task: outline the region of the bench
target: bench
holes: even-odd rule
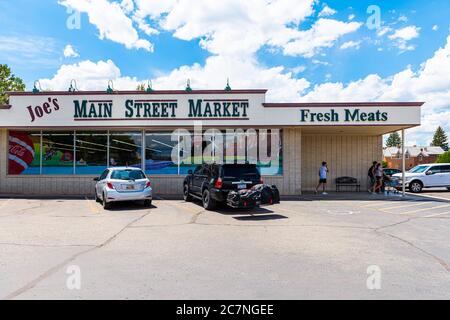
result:
[[[360,185],[357,180],[357,179],[352,177],[348,177],[344,176],[345,177],[338,177],[335,182],[336,184],[336,192],[337,192],[341,191],[341,187],[349,187],[353,188],[354,187],[356,191],[360,192]]]

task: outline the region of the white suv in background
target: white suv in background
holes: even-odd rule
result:
[[[411,192],[416,193],[421,192],[423,188],[436,187],[445,187],[450,191],[450,163],[436,163],[432,164],[425,164],[419,165],[413,168],[405,173],[405,183]],[[398,173],[393,175],[393,177],[399,178],[401,182],[402,177],[402,173]]]

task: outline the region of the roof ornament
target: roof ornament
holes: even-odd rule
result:
[[[227,78],[227,82],[226,86],[224,90],[227,91],[231,91],[232,90],[229,83],[229,78]]]
[[[190,85],[190,79],[187,79],[187,85],[185,90],[188,92],[191,92],[192,90],[191,86]]]
[[[72,79],[70,83],[69,89],[68,90],[69,92],[73,92],[78,91],[77,84],[75,79]]]
[[[150,79],[147,84],[147,87],[146,92],[149,93],[153,92],[154,91],[152,87],[152,82]]]
[[[108,94],[112,94],[114,90],[113,83],[113,82],[114,81],[110,80],[108,82],[108,87],[106,91]]]
[[[34,83],[34,84],[32,92],[35,93],[39,93],[41,90],[42,92],[42,90],[39,80],[35,80]]]

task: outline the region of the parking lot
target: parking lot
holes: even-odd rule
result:
[[[213,212],[203,210],[199,203],[187,203],[180,200],[155,199],[151,208],[131,203],[117,204],[111,211],[105,211],[92,199],[84,198],[62,199],[0,198],[0,298],[7,299],[273,299],[355,298],[368,299],[425,298],[450,299],[450,200],[410,196],[406,198],[344,193],[339,195],[319,196],[308,195],[295,199],[287,199],[279,204],[250,211],[239,211],[223,208]],[[370,286],[367,279],[374,275],[369,270],[377,270],[378,285]],[[78,277],[80,288],[71,286],[74,274]]]

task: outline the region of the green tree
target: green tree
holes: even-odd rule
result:
[[[390,134],[386,142],[386,146],[389,147],[396,147],[400,145],[401,143],[401,138],[398,132],[394,132]]]
[[[447,151],[449,150],[449,145],[447,136],[445,132],[441,126],[439,126],[436,130],[434,134],[431,146],[438,146]]]
[[[139,84],[136,89],[136,90],[141,91],[145,91],[145,84],[141,83],[143,84]]]
[[[439,156],[437,160],[437,163],[450,163],[450,151],[448,151],[444,153]]]
[[[4,92],[11,91],[25,91],[25,85],[21,79],[12,74],[11,69],[5,64],[0,64],[0,105],[8,103],[8,95]]]

